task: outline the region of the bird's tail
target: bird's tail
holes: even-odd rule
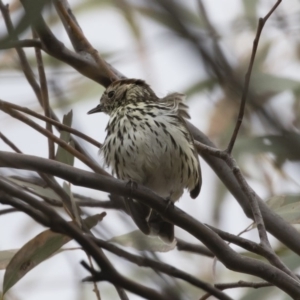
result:
[[[172,243],[174,239],[174,225],[164,220],[161,215],[154,211],[152,211],[149,219],[148,222],[151,232],[151,234],[158,235],[164,242],[168,243]]]
[[[128,212],[131,216],[133,220],[138,227],[144,234],[149,235],[154,235],[158,236],[166,243],[172,243],[174,239],[174,225],[164,220],[160,214],[152,210],[148,207],[132,199],[125,199],[125,205]]]

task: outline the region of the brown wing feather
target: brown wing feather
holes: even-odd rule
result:
[[[190,195],[192,199],[195,199],[199,194],[201,189],[202,181],[201,171],[198,153],[194,144],[194,140],[192,135],[188,127],[187,127],[185,119],[190,119],[190,116],[188,112],[188,106],[184,103],[185,95],[178,93],[172,93],[161,99],[167,106],[177,108],[178,117],[182,124],[185,128],[188,133],[188,137],[189,141],[190,142],[194,145],[194,149],[193,153],[198,163],[198,170],[199,178],[194,188],[190,191]]]

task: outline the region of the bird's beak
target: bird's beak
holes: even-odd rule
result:
[[[98,105],[94,108],[87,112],[87,114],[91,114],[95,113],[102,112],[102,105],[100,104]]]

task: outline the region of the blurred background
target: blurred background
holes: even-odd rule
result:
[[[160,97],[174,91],[186,94],[192,123],[202,131],[222,150],[227,146],[235,124],[245,75],[248,66],[259,17],[263,17],[274,4],[274,0],[197,0],[184,1],[154,0],[70,0],[69,4],[86,37],[103,58],[127,77],[145,79]],[[300,102],[300,37],[300,2],[295,0],[289,0],[282,3],[267,22],[260,40],[251,80],[245,117],[233,153],[246,179],[259,196],[267,202],[270,207],[295,226],[300,222],[300,178],[299,174],[300,144],[299,126]],[[105,129],[108,117],[101,114],[89,116],[85,113],[97,105],[104,88],[57,60],[43,53],[51,106],[60,118],[71,110],[73,111],[73,127],[101,142],[105,139]],[[44,262],[29,273],[7,293],[6,299],[96,299],[92,284],[80,283],[87,273],[78,262],[86,257],[81,250],[63,252]],[[203,187],[199,197],[193,202],[186,193],[177,205],[203,223],[207,223],[236,235],[252,224],[235,200],[207,164],[202,160]],[[167,262],[203,280],[213,283],[258,279],[227,270],[218,262],[214,271],[213,259],[175,249],[166,253],[142,252],[126,247],[130,251]],[[30,86],[23,75],[15,49],[0,51],[0,99],[24,106],[43,113]],[[190,285],[144,268],[140,268],[112,254],[106,253],[121,273],[152,287],[169,288],[175,293],[174,299],[199,299],[202,291]],[[0,215],[0,251],[19,248],[44,229],[23,213]],[[25,125],[0,111],[0,130],[26,154],[47,157],[47,139]],[[107,239],[124,234],[136,229],[135,224],[120,211],[106,209],[107,215],[94,231],[102,238]],[[225,290],[233,299],[290,299],[276,288],[250,289]],[[48,5],[44,10],[44,17],[56,37],[72,50],[71,44],[54,8]],[[270,238],[275,250],[289,267],[296,271],[300,264],[299,258],[275,240]],[[72,186],[73,192],[101,200],[108,200],[108,194]],[[99,287],[102,299],[117,299],[117,294],[110,284],[100,282]],[[24,11],[19,1],[6,1],[10,6],[12,20],[17,23]],[[189,242],[197,242],[194,238],[177,227],[175,236]],[[33,49],[25,49],[30,64],[37,74],[36,62]],[[82,145],[99,161],[98,149],[82,141]],[[257,233],[254,229],[242,235],[257,242]],[[0,170],[1,174],[23,175],[27,172],[7,170]],[[101,208],[84,208],[85,213],[93,214],[105,211]],[[4,21],[0,16],[0,37],[7,35]],[[25,30],[19,38],[31,38],[31,30]],[[0,139],[0,150],[12,150]],[[84,169],[88,168],[75,158],[75,166]],[[233,246],[238,251],[249,256],[253,255]],[[66,247],[76,247],[76,243],[70,242]],[[129,293],[130,299],[141,299]],[[0,283],[4,274],[3,269],[0,273]]]

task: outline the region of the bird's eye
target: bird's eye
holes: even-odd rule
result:
[[[112,98],[114,96],[115,92],[114,91],[110,91],[108,94],[108,98]]]

